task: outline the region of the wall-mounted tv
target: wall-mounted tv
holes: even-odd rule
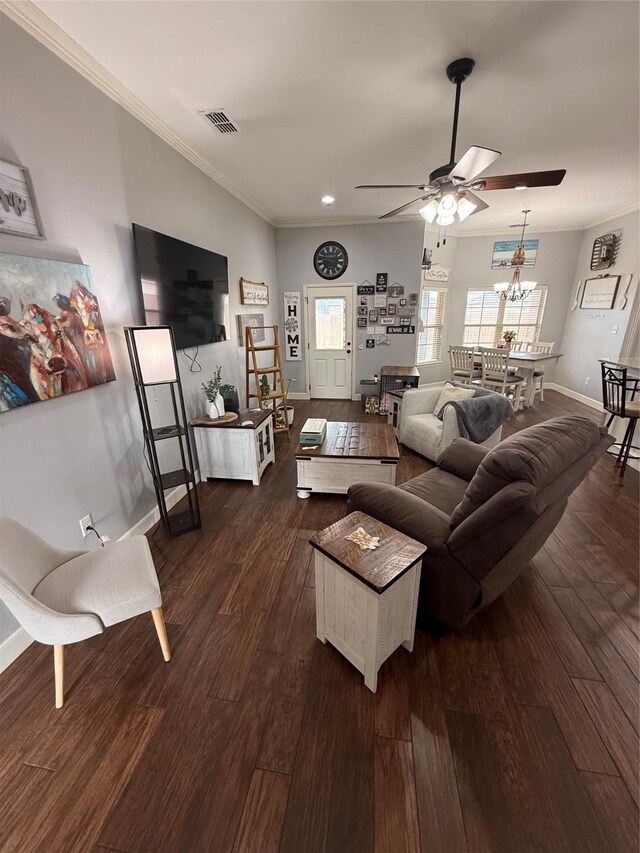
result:
[[[133,223],[133,231],[143,316],[145,325],[168,325],[173,327],[177,349],[196,347],[229,339],[229,305],[228,262],[226,257]]]

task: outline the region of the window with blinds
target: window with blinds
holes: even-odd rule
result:
[[[468,290],[464,324],[464,345],[495,346],[502,341],[502,335],[505,330],[516,331],[516,341],[533,342],[539,340],[547,294],[547,286],[539,286],[524,299],[516,302],[505,301],[491,288]]]
[[[441,354],[446,298],[446,290],[424,289],[421,293],[419,316],[421,321],[417,337],[417,346],[416,363],[421,364],[441,361]]]

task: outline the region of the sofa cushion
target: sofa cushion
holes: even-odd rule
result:
[[[410,480],[399,487],[402,490],[418,497],[450,516],[463,497],[468,484],[467,481],[439,468],[435,468]]]
[[[402,442],[427,458],[435,461],[438,456],[442,436],[443,424],[432,412],[407,416],[403,419]]]
[[[527,482],[541,490],[599,442],[606,431],[589,418],[573,415],[552,419],[525,429],[506,439],[486,455],[469,485],[463,499],[452,515],[452,527],[459,524],[507,484],[519,481]]]
[[[438,416],[441,410],[446,403],[453,401],[457,401],[474,397],[476,392],[475,388],[469,387],[464,388],[447,383],[446,382],[442,389],[433,411],[434,416]]]

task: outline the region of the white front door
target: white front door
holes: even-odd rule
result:
[[[353,322],[353,291],[351,287],[309,287],[307,291],[308,303],[308,350],[310,386],[310,398],[351,399],[352,394]]]

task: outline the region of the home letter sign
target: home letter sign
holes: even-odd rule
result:
[[[285,359],[288,361],[301,361],[301,353],[302,349],[301,338],[300,303],[300,292],[284,292],[284,317],[285,339]]]

